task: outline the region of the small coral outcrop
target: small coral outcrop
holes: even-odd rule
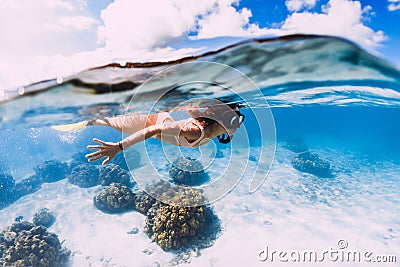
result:
[[[100,181],[99,180],[99,171],[97,167],[90,164],[84,164],[76,165],[71,171],[71,172],[67,177],[70,183],[78,186],[83,188],[87,188],[99,185]]]
[[[323,160],[319,158],[318,154],[316,154],[309,152],[304,152],[297,155],[293,158],[291,162],[293,167],[298,170],[302,172],[306,172],[323,178],[330,177],[332,177],[332,170],[328,161]]]
[[[107,213],[116,213],[125,211],[130,210],[134,208],[134,195],[132,191],[126,185],[116,183],[112,183],[112,184],[106,187],[94,197],[94,205],[100,210]]]
[[[202,163],[195,159],[188,157],[178,157],[171,165],[169,172],[169,176],[170,176],[175,184],[182,185],[190,185],[188,186],[201,185],[209,180],[209,176],[204,170]]]
[[[28,266],[43,267],[66,266],[70,255],[70,251],[62,247],[57,235],[53,233],[47,232],[46,228],[42,226],[36,226],[31,223],[24,221],[20,222],[17,222],[7,227],[0,232],[0,266]]]
[[[105,165],[100,169],[99,180],[100,184],[104,186],[108,186],[112,183],[118,183],[123,184],[127,186],[132,186],[132,184],[130,178],[130,173],[116,164],[108,163],[110,164]]]
[[[55,221],[55,215],[46,208],[41,208],[39,211],[34,214],[33,219],[33,223],[35,226],[39,226],[50,227]]]
[[[65,178],[66,174],[69,172],[69,168],[68,164],[61,162],[57,160],[49,160],[37,166],[34,170],[34,171],[36,175],[42,182],[43,183],[49,183],[56,182]]]
[[[22,179],[21,181],[17,183],[15,187],[16,189],[16,197],[19,198],[28,194],[34,193],[40,189],[42,184],[41,178],[35,174],[27,178]]]

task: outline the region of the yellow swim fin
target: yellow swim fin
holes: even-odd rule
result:
[[[74,123],[70,124],[58,125],[51,126],[51,128],[60,131],[65,131],[63,132],[74,131],[80,129],[88,125],[89,121],[81,121],[83,122]]]

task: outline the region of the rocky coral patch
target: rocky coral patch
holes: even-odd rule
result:
[[[67,176],[68,180],[70,183],[78,186],[83,188],[87,188],[95,186],[99,184],[100,183],[99,176],[99,169],[94,166],[90,164],[85,163],[83,164],[77,165],[72,169],[70,174]]]
[[[39,211],[34,214],[33,219],[33,223],[35,226],[39,226],[50,227],[55,221],[55,215],[46,208],[41,208]]]
[[[123,184],[127,186],[132,186],[133,184],[132,182],[131,184],[130,174],[129,172],[118,165],[116,164],[108,163],[110,164],[105,165],[100,169],[99,180],[100,184],[104,186],[108,186],[112,183],[118,183]]]
[[[120,184],[116,183],[112,183],[112,184],[106,187],[94,197],[94,205],[100,210],[107,213],[116,213],[126,211],[134,208],[134,195],[132,191],[127,186]]]
[[[191,185],[189,186],[197,185],[201,185],[209,180],[209,176],[204,170],[202,163],[195,159],[188,157],[178,157],[172,164],[169,171],[169,175],[172,179],[175,184],[182,185]]]
[[[12,224],[0,232],[0,266],[27,266],[44,267],[65,266],[69,259],[70,251],[62,247],[57,235],[53,233],[47,232],[46,228],[42,226],[36,226],[31,223],[24,221]]]
[[[325,160],[319,158],[318,154],[315,154],[307,151],[296,155],[291,161],[292,166],[299,171],[308,173],[321,177],[325,178],[333,176],[331,167],[329,162]]]

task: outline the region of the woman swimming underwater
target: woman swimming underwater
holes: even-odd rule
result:
[[[164,112],[156,114],[142,115],[123,115],[90,121],[87,125],[109,126],[130,136],[117,143],[111,142],[106,142],[95,138],[92,140],[100,144],[87,146],[90,149],[97,149],[97,151],[86,155],[90,163],[105,157],[105,159],[102,164],[108,163],[116,154],[129,147],[151,137],[155,137],[161,141],[178,146],[183,146],[191,148],[200,146],[208,142],[216,136],[221,143],[229,143],[234,134],[244,120],[245,116],[240,113],[238,104],[217,106],[204,108],[200,108],[188,111],[191,117],[187,119],[175,121],[168,112]]]

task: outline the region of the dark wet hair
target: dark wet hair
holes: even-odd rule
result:
[[[233,110],[236,108],[242,107],[238,104],[228,104],[226,105],[214,106],[210,107],[202,108],[191,110],[188,112],[203,126],[209,126],[217,122],[217,121],[213,119],[216,115],[217,114],[222,112],[226,112],[227,110],[226,106],[227,106]],[[238,115],[242,115],[239,111],[235,111]],[[203,109],[204,111],[201,110]]]
[[[227,112],[227,110],[226,105],[222,105],[220,106],[216,106],[208,107],[203,111],[200,110],[202,109],[191,110],[190,113],[202,126],[209,126],[219,122],[213,119],[211,119],[217,115],[215,114]],[[230,136],[226,134],[222,134],[217,136],[218,141],[223,144],[228,144],[231,140]],[[235,108],[239,108],[243,107],[239,104],[226,104],[238,115],[236,116],[243,118],[244,120],[244,116],[239,110],[235,111]],[[226,119],[222,118],[222,123],[225,125],[221,125],[224,127],[230,123],[232,118],[230,118]]]

